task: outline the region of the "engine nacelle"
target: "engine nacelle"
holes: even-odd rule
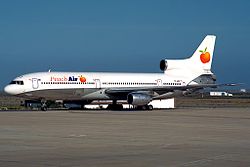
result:
[[[162,71],[166,71],[168,66],[167,60],[161,60],[160,63],[160,68]]]
[[[186,66],[188,60],[187,59],[181,60],[170,60],[164,59],[166,60],[161,60],[160,63],[160,69],[163,71],[176,69],[180,69]]]
[[[127,99],[128,103],[134,105],[145,105],[149,103],[152,99],[151,96],[147,95],[148,94],[136,93],[130,93],[132,94],[128,94]]]

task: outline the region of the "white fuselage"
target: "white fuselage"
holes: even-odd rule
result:
[[[66,100],[100,100],[111,99],[112,97],[106,95],[104,91],[110,88],[132,88],[163,87],[172,87],[185,86],[189,82],[188,78],[172,77],[165,74],[157,73],[104,73],[75,72],[41,72],[39,73],[34,73],[28,74],[15,78],[14,81],[23,81],[23,84],[10,84],[5,87],[5,91],[10,94],[17,95],[28,98],[33,99],[37,99]]]

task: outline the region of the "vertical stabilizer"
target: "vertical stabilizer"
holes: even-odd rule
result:
[[[213,58],[214,48],[215,44],[216,36],[212,35],[207,35],[197,49],[194,53],[189,59],[190,63],[191,63],[193,68],[205,71],[210,71],[211,69],[212,62]]]

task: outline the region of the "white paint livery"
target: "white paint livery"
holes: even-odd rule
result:
[[[16,78],[8,85],[3,89],[9,94],[22,97],[29,99],[42,101],[51,100],[62,100],[65,102],[70,102],[84,105],[94,100],[113,100],[114,104],[118,100],[126,100],[130,103],[137,106],[144,106],[156,99],[164,99],[187,94],[208,87],[216,87],[215,81],[215,77],[211,71],[211,67],[216,37],[208,34],[191,57],[183,60],[161,60],[160,67],[165,73],[124,73],[84,72],[42,72],[23,75]],[[201,52],[202,50],[208,54],[204,59],[208,62],[202,62]]]

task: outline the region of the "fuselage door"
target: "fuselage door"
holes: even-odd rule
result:
[[[39,86],[39,82],[38,84],[39,79],[35,78],[32,78],[32,85],[33,89],[37,89]]]
[[[100,79],[94,79],[96,87],[97,88],[101,88],[101,83]]]
[[[162,86],[162,80],[161,79],[157,79],[156,82],[157,82],[157,86]]]

